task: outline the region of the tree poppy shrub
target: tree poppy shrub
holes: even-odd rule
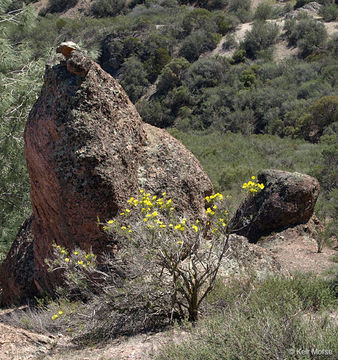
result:
[[[229,216],[223,196],[220,192],[206,197],[206,211],[201,219],[192,219],[176,210],[172,201],[165,192],[158,196],[140,190],[139,195],[128,199],[128,206],[116,218],[100,224],[118,245],[112,254],[98,261],[94,255],[77,250],[71,253],[56,245],[56,259],[49,262],[51,270],[63,269],[65,277],[66,294],[78,295],[77,299],[82,298],[89,303],[91,299],[90,293],[95,303],[105,304],[103,310],[96,313],[104,314],[102,318],[111,327],[121,324],[133,324],[133,331],[157,326],[162,322],[186,318],[190,321],[197,321],[202,302],[213,288],[215,281],[223,260],[227,255],[229,239],[232,229],[228,228]],[[263,184],[250,181],[248,186],[242,187],[251,195],[264,188]]]
[[[206,201],[208,205],[204,219],[192,220],[178,214],[173,207],[172,200],[163,193],[161,198],[141,190],[138,197],[132,197],[128,200],[129,206],[120,215],[119,220],[110,220],[103,228],[108,232],[114,234],[119,238],[119,250],[116,255],[123,262],[127,262],[131,268],[138,269],[138,281],[155,284],[157,289],[167,289],[162,295],[169,296],[171,319],[175,317],[183,318],[188,317],[190,321],[196,321],[198,317],[198,310],[203,300],[212,288],[223,258],[226,254],[230,232],[226,225],[228,220],[228,213],[224,206],[223,195],[218,193],[207,197]],[[126,280],[126,289],[130,289],[131,281]],[[135,284],[135,277],[131,282]]]

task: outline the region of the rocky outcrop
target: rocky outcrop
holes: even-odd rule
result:
[[[320,186],[318,181],[314,178],[297,172],[293,173],[277,170],[265,170],[258,175],[258,179],[259,183],[263,183],[265,187],[261,192],[254,196],[249,196],[240,206],[231,222],[231,226],[236,233],[247,237],[252,242],[256,242],[262,236],[266,236],[273,232],[282,230],[288,227],[305,223],[310,219],[313,214],[315,204],[319,194]]]
[[[231,275],[230,279],[237,277],[250,276],[254,275],[259,278],[264,278],[270,275],[279,274],[281,270],[281,266],[274,256],[267,250],[257,245],[249,243],[247,238],[238,235],[232,234],[229,239],[229,243],[226,255],[222,263],[220,270],[220,275],[227,276]]]
[[[166,191],[182,211],[195,216],[201,216],[204,212],[204,198],[212,193],[212,184],[196,159],[183,145],[164,131],[142,123],[141,118],[118,82],[80,51],[73,48],[66,60],[55,66],[47,66],[42,91],[29,116],[25,131],[25,153],[31,184],[31,197],[33,216],[21,230],[2,266],[0,277],[3,289],[2,304],[22,302],[25,298],[51,291],[58,280],[55,274],[47,273],[44,259],[50,256],[53,242],[70,249],[78,247],[87,251],[91,249],[98,254],[106,251],[109,243],[105,233],[98,227],[97,220],[104,221],[114,217],[127,205],[127,200],[142,188],[156,194]],[[20,271],[24,263],[25,274]]]
[[[297,9],[286,14],[285,18],[287,19],[294,18],[298,18],[302,13],[303,15],[305,14],[309,16],[318,16],[322,7],[322,5],[314,1],[304,5],[302,7],[298,8]]]

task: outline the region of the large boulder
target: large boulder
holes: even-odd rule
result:
[[[33,216],[20,231],[1,269],[0,278],[3,290],[2,304],[19,303],[31,296],[51,292],[58,281],[55,274],[47,272],[44,260],[51,255],[53,243],[72,249],[76,247],[99,254],[107,251],[110,240],[98,226],[97,219],[104,221],[115,217],[127,204],[127,200],[142,188],[158,195],[165,191],[186,215],[203,217],[206,197],[213,191],[211,182],[194,156],[180,143],[163,130],[142,123],[140,116],[120,85],[96,63],[79,50],[73,49],[67,55],[66,60],[55,66],[47,66],[41,94],[30,112],[25,131],[25,153],[31,184],[31,197]]]
[[[248,238],[250,242],[257,242],[259,238],[295,225],[306,223],[312,216],[320,188],[319,182],[314,178],[310,176],[296,172],[292,173],[284,171],[269,169],[261,172],[258,176],[258,182],[264,184],[264,189],[254,196],[248,196],[240,206],[231,222],[231,227],[235,232]]]

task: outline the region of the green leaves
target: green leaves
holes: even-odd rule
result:
[[[29,188],[29,182],[23,150],[24,143],[23,138],[23,131],[28,114],[36,98],[42,82],[43,66],[42,61],[32,61],[32,54],[28,44],[24,42],[18,45],[14,45],[7,38],[0,38],[0,91],[1,95],[0,102],[0,255],[7,250],[15,236],[21,224],[30,211]],[[3,17],[3,21],[0,25],[0,34],[4,36],[13,31],[25,28],[31,21],[31,10],[25,9],[15,14],[15,21],[10,17]]]

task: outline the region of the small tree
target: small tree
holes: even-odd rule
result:
[[[55,245],[54,259],[46,260],[50,271],[59,271],[64,278],[64,286],[58,292],[62,297],[58,302],[75,302],[80,310],[79,318],[73,319],[67,308],[61,308],[49,316],[56,326],[70,326],[76,332],[79,341],[82,337],[100,340],[121,334],[130,334],[167,324],[170,320],[187,318],[191,321],[197,321],[201,304],[213,288],[223,260],[227,256],[230,231],[227,225],[228,215],[222,195],[218,193],[206,197],[206,213],[199,219],[184,217],[184,213],[176,211],[170,198],[164,193],[158,196],[140,190],[139,196],[129,198],[126,209],[114,219],[102,224],[104,229],[112,236],[113,244],[110,255],[101,255],[97,257],[91,252],[87,253],[79,249],[71,250]],[[253,176],[250,182],[243,184],[243,188],[249,195],[253,195],[263,189],[265,185],[259,184]]]
[[[255,22],[251,30],[251,31],[246,32],[243,44],[243,48],[245,49],[248,56],[254,59],[260,51],[265,50],[272,46],[276,41],[277,37],[279,34],[279,29],[278,25],[259,21],[260,22]]]
[[[175,315],[182,318],[187,315],[190,321],[197,321],[199,308],[203,300],[211,290],[228,246],[228,241],[230,233],[226,225],[228,214],[223,205],[223,196],[219,193],[206,198],[209,206],[206,211],[206,219],[192,219],[176,214],[172,204],[172,200],[167,198],[164,192],[161,197],[154,196],[141,190],[141,197],[131,197],[129,201],[130,206],[120,214],[121,218],[117,221],[113,220],[109,221],[105,228],[108,232],[119,235],[119,250],[117,255],[122,262],[128,262],[130,269],[136,269],[138,282],[150,283],[158,289],[162,289],[164,296],[170,299],[171,320]],[[125,283],[126,293],[134,294],[135,278]],[[158,291],[154,296],[158,301],[159,297]]]

